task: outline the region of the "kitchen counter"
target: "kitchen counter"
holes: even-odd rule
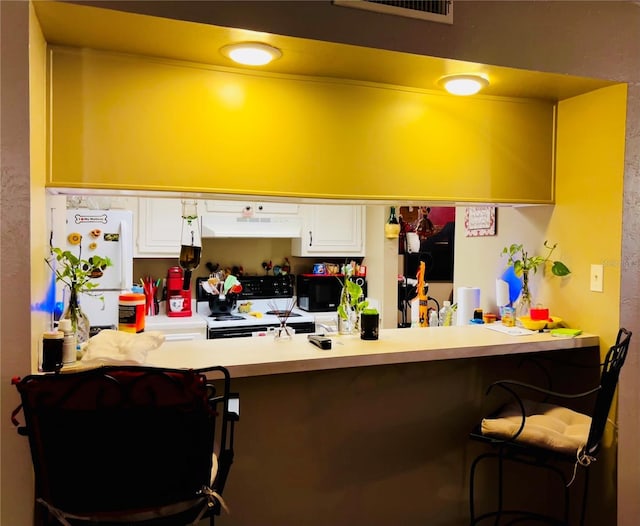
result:
[[[270,335],[265,337],[210,340],[196,340],[187,342],[167,341],[159,348],[150,352],[147,357],[147,363],[154,366],[201,369],[214,365],[222,365],[228,368],[232,377],[246,377],[286,373],[369,366],[448,360],[597,347],[600,339],[596,335],[584,334],[574,338],[558,338],[546,333],[537,333],[515,336],[490,330],[485,326],[469,326],[456,327],[386,329],[380,330],[380,339],[375,341],[365,341],[356,336],[329,335],[332,339],[332,350],[322,350],[308,342],[305,334],[294,335],[292,339],[274,341]]]
[[[332,350],[321,350],[307,341],[307,334],[296,334],[289,340],[274,341],[273,336],[166,342],[148,353],[146,364],[161,367],[204,369],[218,364],[228,367],[232,377],[232,390],[240,394],[241,417],[236,430],[235,447],[236,455],[224,495],[233,512],[223,517],[228,526],[251,526],[257,523],[307,526],[367,524],[428,524],[440,526],[464,523],[468,491],[468,460],[475,452],[466,435],[490,406],[485,404],[485,387],[498,378],[517,378],[530,383],[541,375],[538,367],[529,367],[523,355],[540,353],[550,360],[554,386],[567,392],[579,392],[592,385],[587,377],[599,371],[599,337],[588,333],[574,338],[558,338],[542,332],[516,336],[472,325],[461,327],[382,329],[377,341],[362,341],[359,336],[341,336],[331,332]],[[567,373],[568,361],[592,366]],[[380,502],[392,503],[381,508]]]

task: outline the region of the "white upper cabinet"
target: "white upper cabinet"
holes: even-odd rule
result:
[[[302,205],[291,203],[281,203],[241,201],[207,200],[198,202],[198,214],[211,214],[225,216],[240,216],[244,215],[258,218],[262,216],[274,218],[268,231],[251,237],[284,237],[278,234],[276,227],[284,225],[277,218],[293,217],[302,222],[301,237],[292,239],[292,255],[315,257],[352,257],[365,255],[364,239],[365,207],[360,205]],[[165,258],[178,257],[180,247],[182,205],[180,199],[162,198],[139,198],[138,203],[134,257],[145,258]]]
[[[198,212],[200,216],[217,217],[231,221],[228,225],[222,224],[222,231],[217,234],[223,237],[288,237],[284,229],[296,227],[292,221],[297,219],[296,236],[300,231],[300,221],[299,216],[301,205],[289,203],[218,200],[198,200]],[[182,206],[180,198],[139,198],[136,228],[137,232],[134,256],[142,258],[159,258],[178,257],[180,249]],[[206,221],[202,233],[203,238],[208,237],[206,226],[210,224]]]
[[[153,257],[162,258],[179,257],[182,220],[182,204],[180,199],[158,198],[140,198],[138,204],[138,212],[136,224],[137,235],[134,251],[134,257]]]
[[[365,217],[365,207],[361,205],[301,205],[303,220],[302,238],[292,240],[292,256],[365,256],[365,237],[364,233]]]

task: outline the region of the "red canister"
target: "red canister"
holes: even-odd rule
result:
[[[539,321],[544,320],[549,320],[549,308],[543,308],[538,306],[530,308],[530,314],[531,320]]]
[[[144,331],[145,327],[145,307],[146,299],[144,294],[138,293],[124,293],[119,296],[119,323],[118,328],[122,331],[136,333],[140,333]]]

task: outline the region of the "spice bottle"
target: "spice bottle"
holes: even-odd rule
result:
[[[63,340],[62,361],[64,365],[72,364],[76,362],[77,341],[76,336],[73,330],[71,320],[67,318],[59,320],[58,329],[63,332],[64,336]]]

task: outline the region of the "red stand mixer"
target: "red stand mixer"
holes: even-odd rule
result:
[[[184,291],[184,277],[182,268],[178,266],[169,267],[167,276],[166,311],[167,316],[172,317],[188,317],[192,316],[192,312],[191,307],[192,303],[191,298],[191,287]]]

